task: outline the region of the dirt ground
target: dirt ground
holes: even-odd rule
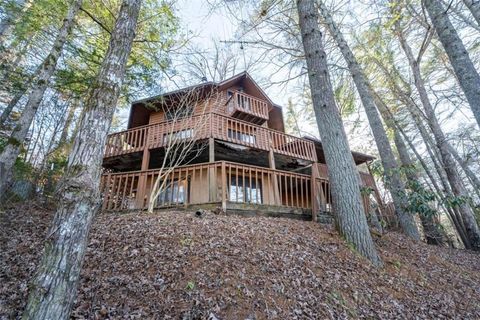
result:
[[[476,253],[415,243],[398,233],[389,233],[375,240],[386,267],[378,270],[368,264],[363,258],[352,252],[331,227],[292,219],[209,215],[199,219],[191,212],[176,212],[172,211],[153,214],[135,213],[121,215],[103,214],[96,217],[91,234],[76,304],[72,315],[73,319],[353,319],[361,318],[376,319],[480,319],[480,255]],[[10,209],[0,213],[0,319],[15,319],[20,316],[28,291],[28,282],[35,270],[41,254],[43,240],[52,217],[51,211],[31,205]]]

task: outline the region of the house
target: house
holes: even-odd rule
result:
[[[219,83],[205,82],[195,86],[134,102],[131,107],[127,130],[108,135],[103,164],[105,170],[101,183],[104,210],[144,209],[148,206],[151,193],[157,188],[160,192],[154,203],[155,207],[221,206],[225,210],[242,210],[315,216],[320,212],[331,212],[332,204],[327,170],[321,142],[312,138],[303,138],[286,134],[281,107],[273,103],[248,73],[244,72]],[[362,184],[376,192],[374,178],[362,168],[374,157],[353,151],[352,156],[359,169]],[[182,151],[184,156],[175,162],[168,160]],[[370,197],[364,194],[364,205],[370,207]]]

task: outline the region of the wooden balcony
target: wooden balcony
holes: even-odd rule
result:
[[[216,139],[263,150],[285,155],[305,160],[316,161],[316,152],[313,142],[274,130],[222,115],[213,113],[190,117],[171,122],[164,122],[136,128],[108,135],[104,158],[142,151],[146,148],[150,149],[163,147],[167,145],[168,139],[165,138],[170,134],[178,133],[184,135],[186,139],[204,139],[212,137]]]
[[[242,120],[254,123],[260,125],[264,123],[269,119],[269,110],[267,102],[246,94],[234,91],[229,99],[227,103],[227,112],[229,116]]]

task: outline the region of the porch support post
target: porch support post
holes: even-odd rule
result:
[[[208,170],[209,174],[209,202],[215,202],[217,201],[216,192],[217,183],[216,178],[216,167],[212,165],[213,166],[210,166]],[[212,164],[215,162],[214,137],[210,137],[209,140],[209,163]]]
[[[278,182],[277,174],[274,171],[272,180],[273,182],[274,204],[277,205],[281,205]],[[274,152],[271,148],[268,155],[269,165],[270,169],[275,170],[276,170],[275,160],[274,156]]]
[[[225,214],[226,213],[227,199],[228,194],[227,193],[227,180],[226,165],[225,161],[222,161],[221,167],[221,171],[222,191],[221,199],[222,203],[222,210]]]
[[[150,154],[150,150],[147,148],[146,147],[143,151],[142,162],[141,167],[141,171],[145,171],[149,169]]]
[[[138,182],[136,198],[136,209],[143,209],[144,205],[144,200],[146,189],[146,173],[144,172],[140,172],[140,174]]]
[[[317,215],[319,211],[319,206],[318,199],[319,191],[317,187],[317,178],[319,178],[319,173],[318,166],[316,162],[315,161],[312,165],[311,170],[311,197],[312,205],[311,203],[312,213],[312,221],[316,222],[317,220]]]
[[[150,154],[150,150],[146,147],[143,151],[141,167],[141,171],[138,182],[136,198],[136,208],[139,209],[143,209],[145,193],[146,191],[146,174],[147,173],[143,172],[149,169]]]

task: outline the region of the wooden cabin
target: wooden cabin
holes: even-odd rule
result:
[[[131,107],[127,130],[108,135],[103,164],[105,171],[101,182],[104,210],[146,209],[158,175],[162,174],[163,187],[154,207],[195,207],[200,206],[221,207],[225,210],[243,210],[276,214],[281,213],[308,216],[332,211],[332,204],[328,176],[321,141],[311,138],[296,137],[285,133],[282,111],[281,107],[273,103],[247,72],[218,83],[205,82],[195,86],[134,102]],[[352,156],[358,167],[363,185],[376,191],[375,181],[364,167],[373,157],[353,151]],[[166,159],[176,144],[183,147],[182,142],[194,151],[190,151],[172,167],[167,166],[170,160]],[[370,198],[365,194],[364,205],[370,207]]]

